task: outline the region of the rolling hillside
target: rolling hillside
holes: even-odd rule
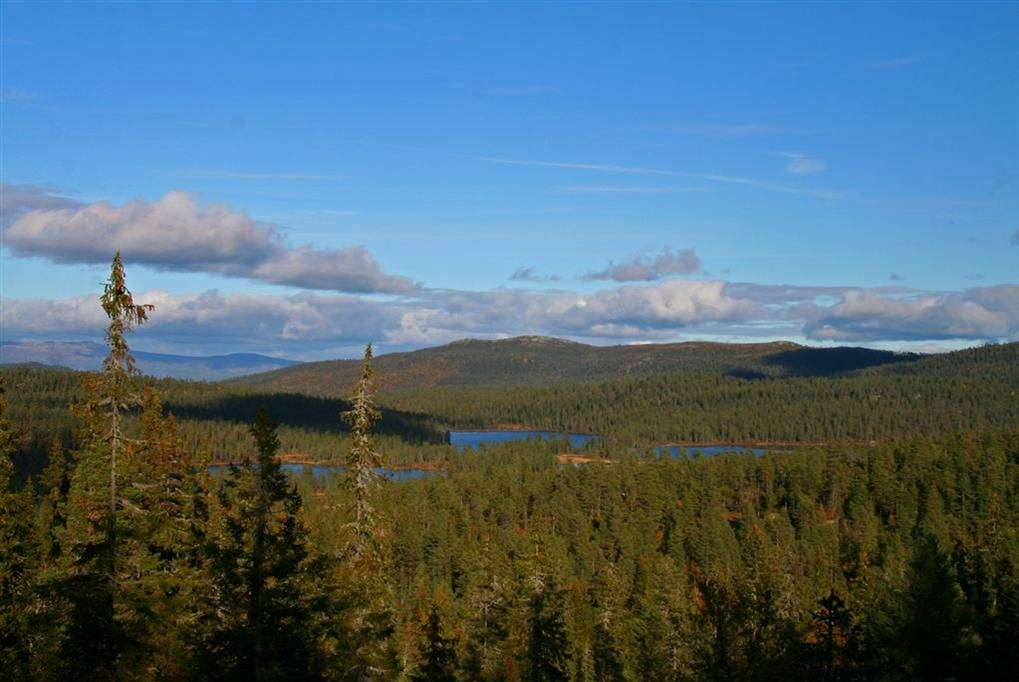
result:
[[[824,376],[871,366],[914,360],[921,356],[857,348],[808,348],[789,342],[734,344],[699,342],[609,346],[592,346],[556,338],[527,336],[501,340],[464,340],[437,347],[378,356],[375,365],[381,391],[436,387],[507,386],[537,386],[692,372],[710,372],[746,378],[769,376]],[[358,360],[334,360],[297,365],[233,380],[238,383],[259,388],[327,396],[344,396],[357,377],[360,365]]]
[[[213,356],[187,356],[136,351],[134,355],[140,371],[149,376],[212,381],[286,367],[297,364],[290,360],[249,353],[241,353]],[[107,350],[104,345],[91,342],[11,342],[0,344],[0,364],[14,364],[35,363],[43,365],[64,367],[77,370],[94,371],[100,369]]]

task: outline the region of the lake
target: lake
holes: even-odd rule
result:
[[[535,430],[531,431],[517,430],[492,430],[488,431],[449,431],[450,444],[463,452],[470,448],[476,451],[485,445],[532,439],[549,440],[568,439],[572,448],[577,449],[599,436],[586,434]],[[748,453],[760,456],[767,452],[765,448],[726,444],[707,444],[703,445],[669,445],[656,448],[658,454],[668,453],[673,459],[683,455],[704,457],[727,453]],[[339,465],[320,465],[289,463],[281,463],[281,470],[297,475],[307,472],[317,478],[342,473],[345,467]],[[403,481],[436,475],[435,470],[413,469],[393,469],[382,467],[375,470],[380,474],[393,481]],[[228,465],[212,465],[209,469],[211,473],[218,473],[226,469]]]
[[[671,457],[675,458],[685,455],[692,457],[701,456],[712,456],[725,453],[751,453],[758,456],[764,455],[768,450],[760,447],[749,447],[731,444],[707,444],[703,445],[670,445],[657,447],[655,451],[660,454],[668,452]]]
[[[481,446],[519,440],[548,440],[567,439],[573,449],[577,449],[598,436],[589,434],[571,433],[535,430],[536,431],[512,430],[491,430],[487,431],[449,431],[449,438],[450,444],[458,448],[461,452],[469,448],[478,450]]]

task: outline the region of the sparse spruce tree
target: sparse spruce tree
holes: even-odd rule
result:
[[[353,498],[353,518],[351,522],[351,535],[348,547],[349,556],[355,561],[369,555],[378,559],[380,528],[372,498],[381,479],[377,470],[382,464],[381,456],[375,448],[372,435],[372,428],[380,418],[380,413],[374,402],[373,353],[372,347],[369,343],[365,349],[361,375],[350,400],[351,408],[341,416],[351,425],[351,446],[346,458],[345,477]]]
[[[116,516],[118,508],[117,479],[118,457],[124,446],[123,411],[139,404],[139,398],[130,391],[130,378],[137,373],[137,368],[126,339],[126,334],[139,325],[147,321],[148,313],[155,308],[150,304],[135,304],[133,297],[126,285],[126,278],[120,253],[117,250],[112,263],[110,276],[100,300],[102,308],[110,320],[106,333],[108,352],[103,364],[102,398],[100,404],[107,421],[105,439],[109,443],[110,499],[110,523],[111,533],[116,534]],[[111,556],[115,559],[115,549]]]
[[[334,623],[335,636],[342,646],[340,666],[342,679],[359,680],[389,679],[400,668],[393,638],[395,627],[392,586],[389,576],[389,553],[384,542],[384,529],[375,507],[375,500],[382,477],[377,470],[382,464],[382,457],[375,447],[371,428],[380,420],[380,413],[374,402],[373,353],[370,343],[365,350],[361,374],[350,400],[350,409],[340,416],[351,425],[351,445],[345,459],[344,483],[350,498],[348,532],[340,557],[340,566],[337,577],[338,618]]]
[[[132,386],[137,370],[126,339],[127,333],[146,320],[153,306],[136,304],[127,286],[122,260],[117,251],[100,301],[109,321],[106,333],[108,351],[101,373],[85,380],[85,400],[76,406],[78,448],[68,496],[66,526],[60,540],[62,572],[50,586],[64,605],[60,659],[73,669],[83,665],[91,668],[96,679],[123,677],[126,663],[120,659],[125,654],[145,648],[147,605],[134,588],[140,569],[135,559],[145,550],[145,538],[137,534],[148,511],[136,503],[133,485],[127,485],[125,494],[119,481],[125,470],[133,465],[123,460],[130,441],[124,426],[127,411],[140,404]]]

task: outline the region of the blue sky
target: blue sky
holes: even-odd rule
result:
[[[107,251],[124,248],[132,288],[160,298],[168,316],[137,336],[140,347],[194,353],[251,349],[297,357],[343,356],[368,339],[394,350],[469,336],[550,333],[603,344],[708,338],[743,341],[763,338],[900,347],[948,347],[1017,338],[1019,319],[1019,8],[1015,3],[689,4],[43,4],[6,2],[2,8],[2,179],[5,184],[3,272],[4,340],[90,338],[101,329],[101,318],[78,312],[99,289]]]

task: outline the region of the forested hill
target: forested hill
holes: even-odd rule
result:
[[[594,382],[521,387],[454,387],[392,390],[381,398],[388,407],[409,413],[422,413],[453,428],[539,427],[554,430],[600,433],[617,442],[826,442],[838,440],[883,440],[964,430],[1011,428],[1019,422],[1019,342],[963,350],[828,375],[753,378],[708,372],[667,373]]]
[[[380,390],[450,387],[539,386],[682,373],[714,373],[747,378],[766,376],[824,376],[871,366],[915,360],[918,355],[858,348],[808,348],[789,342],[737,344],[695,342],[609,346],[593,346],[556,338],[525,336],[502,340],[462,340],[442,346],[409,352],[381,355],[375,359]],[[303,364],[231,380],[238,383],[268,389],[328,396],[343,396],[357,376],[359,361],[336,360]]]

